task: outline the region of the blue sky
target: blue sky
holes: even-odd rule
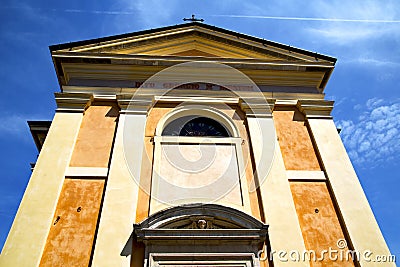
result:
[[[209,24],[339,58],[336,67],[325,91],[327,98],[337,101],[333,114],[337,125],[343,128],[341,135],[386,240],[393,254],[400,256],[400,235],[398,226],[400,217],[400,198],[398,192],[400,185],[399,165],[400,141],[400,2],[396,0],[330,1],[298,1],[294,0],[260,1],[200,1],[186,0],[177,1],[145,0],[83,1],[11,1],[3,0],[0,9],[0,75],[2,96],[0,100],[0,143],[3,152],[0,161],[2,173],[0,180],[0,249],[4,243],[30,175],[30,162],[35,162],[37,153],[27,125],[26,120],[51,120],[55,109],[54,92],[59,90],[48,47],[48,45],[94,38],[182,23],[182,18],[195,13]]]

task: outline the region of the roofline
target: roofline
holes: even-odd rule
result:
[[[27,121],[31,134],[34,140],[36,147],[40,153],[44,140],[40,140],[38,135],[41,133],[44,133],[46,137],[51,125],[51,121]]]
[[[222,28],[202,23],[196,22],[192,22],[190,23],[186,23],[169,26],[146,30],[104,37],[79,41],[60,44],[51,45],[49,46],[50,52],[65,49],[97,43],[110,41],[112,40],[125,38],[132,37],[140,35],[149,34],[157,32],[183,28],[194,25],[205,28],[211,30],[218,31],[227,34],[257,42],[283,49],[303,54],[336,63],[337,59],[336,58],[324,55],[295,47],[271,41],[256,37],[240,33]]]

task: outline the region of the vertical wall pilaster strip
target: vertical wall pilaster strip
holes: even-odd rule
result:
[[[315,119],[309,118],[308,122],[323,164],[325,169],[349,235],[355,250],[359,251],[362,253],[367,250],[371,251],[375,255],[389,255],[390,253],[362,188],[345,149],[332,119],[322,119],[324,118]],[[368,262],[361,256],[360,266],[378,266],[379,262]],[[395,266],[394,263],[381,263],[382,266]]]
[[[293,250],[300,251],[304,251],[305,247],[301,231],[288,180],[286,175],[286,171],[280,149],[278,143],[273,146],[261,145],[270,142],[275,142],[276,138],[273,126],[273,122],[271,117],[255,117],[247,116],[249,131],[257,174],[260,183],[260,187],[262,194],[262,200],[263,208],[265,213],[266,223],[270,225],[269,231],[269,235],[271,246],[271,250],[276,251],[282,250],[287,251]],[[308,262],[279,261],[275,254],[274,261],[274,266],[309,266]],[[269,172],[265,163],[269,159],[263,159],[263,156],[274,155],[271,168]],[[268,173],[268,177],[263,177],[264,173]],[[268,147],[272,151],[265,151]],[[260,131],[263,126],[265,131]]]
[[[136,205],[139,188],[138,184],[144,147],[144,134],[146,119],[146,114],[121,114],[118,125],[105,195],[102,210],[92,262],[92,266],[130,266],[131,256],[129,255],[122,256],[124,248],[131,253],[131,241],[129,239],[133,230],[133,223],[135,223]],[[124,135],[130,136],[124,140]]]
[[[59,196],[63,183],[66,170],[69,164],[72,153],[82,120],[82,113],[57,112],[55,115],[43,146],[34,169],[15,218],[7,240],[2,251],[0,262],[0,266],[38,266],[40,261],[41,257],[52,222]]]

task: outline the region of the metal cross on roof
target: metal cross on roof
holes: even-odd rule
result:
[[[205,20],[203,19],[199,19],[195,18],[195,16],[196,15],[192,14],[191,18],[183,18],[183,21],[199,22],[203,22]]]

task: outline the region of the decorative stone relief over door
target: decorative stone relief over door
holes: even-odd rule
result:
[[[249,215],[235,209],[213,204],[191,204],[175,207],[158,212],[152,215],[140,224],[134,225],[134,242],[144,244],[145,248],[144,267],[163,266],[260,266],[258,251],[262,250],[268,234],[267,232],[268,226]]]

